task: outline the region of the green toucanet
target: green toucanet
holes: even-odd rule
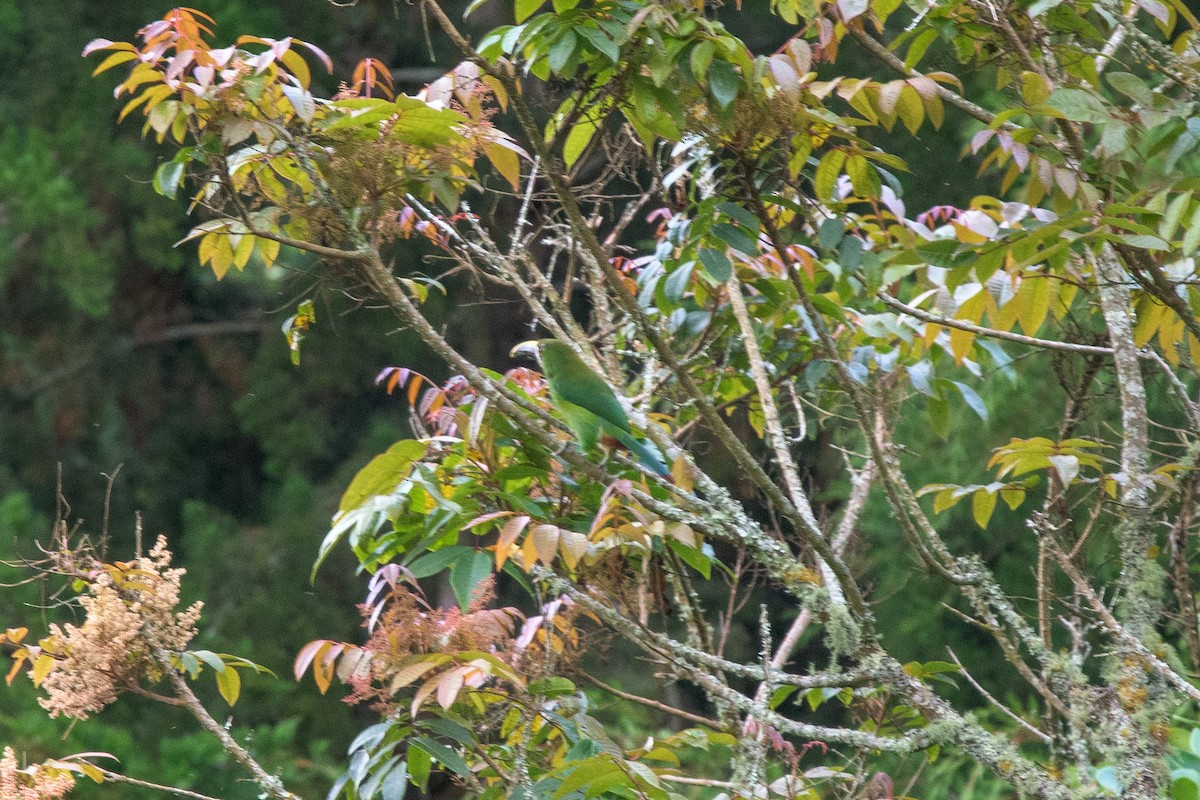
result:
[[[609,385],[598,375],[565,343],[552,339],[522,342],[512,350],[511,355],[531,354],[539,360],[554,406],[561,414],[583,450],[590,451],[595,447],[601,435],[611,438],[626,448],[649,470],[663,476],[669,475],[669,471],[659,456],[634,436],[625,412]]]

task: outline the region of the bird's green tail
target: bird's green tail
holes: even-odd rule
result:
[[[662,476],[670,476],[670,471],[664,463],[660,456],[631,434],[612,425],[604,425],[604,432],[618,441],[634,454],[642,465],[648,469]]]

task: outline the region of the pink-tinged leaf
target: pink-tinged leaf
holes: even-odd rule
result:
[[[588,539],[585,534],[564,530],[560,534],[560,552],[563,560],[570,569],[574,569],[587,552],[588,548]]]
[[[84,48],[80,57],[86,57],[99,50],[113,48],[117,48],[113,41],[103,38],[97,38],[90,41]],[[133,46],[127,43],[120,43],[125,46],[118,49],[133,50]]]
[[[145,51],[140,55],[140,59],[143,63],[152,64],[156,64],[171,45],[165,41],[152,47]]]
[[[465,678],[464,672],[466,668],[458,667],[446,673],[439,682],[436,694],[436,700],[443,709],[447,709],[453,704],[464,684]]]
[[[357,675],[366,675],[372,656],[370,652],[361,648],[354,647],[348,649],[337,666],[336,675],[343,683],[347,683]]]
[[[1074,196],[1078,188],[1077,180],[1073,172],[1067,169],[1059,168],[1055,168],[1055,180],[1065,196],[1070,197]]]
[[[440,676],[435,676],[420,687],[415,694],[410,709],[411,715],[415,718],[419,712],[421,706],[430,695],[437,689],[440,682]]]
[[[1050,162],[1044,159],[1039,158],[1034,162],[1038,177],[1044,187],[1048,190],[1054,185],[1054,167]]]
[[[776,55],[769,59],[769,67],[777,85],[787,93],[795,93],[799,87],[799,77],[796,71],[788,59],[782,56]]]
[[[138,31],[138,35],[142,37],[143,41],[147,41],[170,29],[170,22],[167,20],[157,20],[146,25]]]
[[[802,78],[810,72],[813,58],[812,47],[804,40],[796,36],[789,42],[785,49],[791,59],[793,67],[798,75]]]
[[[277,58],[281,58],[285,52],[289,51],[292,41],[291,37],[286,37],[288,38],[271,43],[270,48]]]
[[[228,63],[235,53],[237,48],[234,46],[224,48],[211,50],[209,55],[218,67],[223,67]]]
[[[972,137],[970,145],[973,154],[978,152],[996,132],[994,130],[985,128],[979,131]]]
[[[844,22],[855,18],[861,15],[868,9],[869,5],[868,0],[836,0],[836,5]]]
[[[1026,169],[1030,160],[1030,154],[1027,146],[1019,142],[1014,142],[1010,151],[1014,161],[1023,172]]]
[[[965,227],[969,230],[987,239],[993,238],[998,232],[998,225],[989,215],[982,211],[973,209],[964,212],[957,218],[957,223]]]
[[[896,80],[883,85],[880,90],[879,95],[879,105],[882,112],[889,117],[893,115],[902,92],[906,84],[903,80]]]
[[[215,76],[215,71],[213,67],[209,66],[198,66],[192,71],[198,86],[201,90],[206,89],[210,86]]]
[[[300,40],[295,40],[295,43],[305,47],[315,54],[329,72],[333,73],[333,65],[329,56],[320,48],[310,43]]]
[[[184,71],[193,61],[196,53],[192,50],[187,50],[179,52],[169,60],[164,76],[167,81],[173,81],[178,79]]]
[[[255,74],[260,74],[268,68],[274,61],[276,57],[272,50],[267,50],[248,60],[247,64],[254,70]]]

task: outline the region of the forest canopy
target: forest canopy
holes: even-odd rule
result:
[[[152,441],[186,465],[189,440],[222,452],[202,502],[177,481],[141,479],[134,499],[110,473],[99,517],[79,521],[61,477],[39,474],[58,511],[38,536],[27,493],[9,494],[4,520],[24,519],[13,565],[14,598],[39,586],[44,614],[19,609],[1,638],[26,707],[108,731],[109,744],[71,753],[45,739],[43,761],[7,747],[0,762],[0,794],[28,799],[143,790],[207,798],[401,798],[410,793],[532,800],[886,797],[1191,798],[1200,795],[1200,630],[1192,575],[1200,425],[1199,165],[1200,23],[1183,1],[775,0],[768,7],[675,0],[477,0],[464,9],[417,0],[411,6],[311,4],[321,15],[366,14],[374,27],[413,25],[444,66],[428,76],[345,40],[338,49],[307,30],[254,31],[187,7],[82,47],[114,117],[78,122],[136,132],[159,157],[107,195],[151,189],[165,199],[135,237],[216,298],[207,319],[180,319],[167,304],[139,330],[40,372],[33,312],[4,340],[18,360],[9,405],[62,426],[86,425],[102,406],[131,428],[133,469]],[[120,268],[89,242],[56,238],[73,205],[45,186],[59,215],[28,223],[6,298],[68,303],[101,318],[138,295],[103,272]],[[203,365],[224,380],[225,406],[208,395],[143,419],[150,397],[53,405],[54,388],[116,356],[194,338]],[[174,772],[136,752],[149,727],[119,717],[127,703],[161,707],[163,725],[188,725],[226,773]],[[275,342],[254,355],[218,342],[229,333]],[[175,375],[180,352],[132,369]],[[300,694],[307,705],[290,723],[278,700]],[[144,499],[156,515],[152,531],[130,510]],[[325,716],[330,693],[355,709]],[[36,442],[35,424],[4,436]],[[234,420],[223,441],[206,430]],[[273,516],[266,536],[249,520]]]

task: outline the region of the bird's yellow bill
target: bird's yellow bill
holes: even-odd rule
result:
[[[510,352],[510,357],[514,358],[521,354],[530,355],[537,359],[539,352],[539,342],[536,340],[529,340],[517,344]]]

